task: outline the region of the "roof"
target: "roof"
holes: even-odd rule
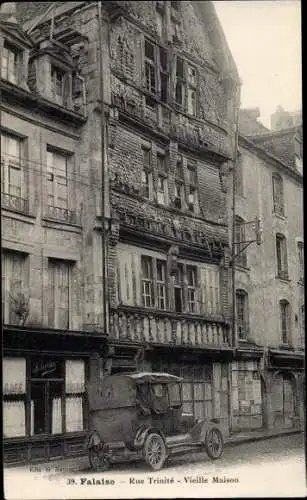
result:
[[[140,372],[136,373],[133,373],[123,374],[119,376],[125,376],[132,379],[137,383],[154,382],[158,383],[179,382],[182,380],[181,378],[167,373],[153,372]]]

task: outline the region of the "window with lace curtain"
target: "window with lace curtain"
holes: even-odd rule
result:
[[[70,307],[71,285],[71,275],[74,262],[57,259],[49,259],[48,264],[48,277],[49,289],[48,312],[48,326],[59,329],[69,329],[70,325]]]

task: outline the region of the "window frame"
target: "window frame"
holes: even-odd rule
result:
[[[197,313],[198,311],[198,299],[197,295],[198,285],[197,266],[189,264],[187,264],[185,270],[187,286],[187,311],[190,313]],[[189,271],[193,272],[192,273],[193,278],[192,279],[192,284],[189,280]]]
[[[51,60],[50,67],[50,87],[51,97],[54,102],[59,105],[65,107],[70,107],[69,105],[72,98],[72,75],[71,71],[63,65],[57,63]],[[57,91],[57,74],[61,74],[62,78],[61,89],[61,95]]]
[[[285,299],[281,299],[279,302],[280,329],[280,334],[281,344],[284,345],[288,345],[290,344],[291,336],[291,310],[289,301]]]
[[[149,308],[153,308],[155,305],[155,300],[156,296],[155,292],[154,273],[154,258],[150,256],[146,255],[141,255],[141,291],[142,303],[143,307]],[[145,265],[147,267],[147,271],[149,270],[148,276],[144,274],[144,269]],[[146,301],[149,297],[149,302]]]
[[[19,69],[23,63],[23,54],[24,50],[10,41],[4,40],[1,57],[1,78],[15,85],[20,85],[20,74]],[[14,66],[13,73],[10,73],[9,62],[9,54],[14,54]],[[4,68],[3,62],[5,59],[7,62],[6,70],[6,75],[3,74]],[[7,53],[7,57],[5,57],[5,50]],[[13,78],[10,76],[13,75]]]
[[[175,74],[175,95],[174,100],[176,108],[191,116],[197,117],[198,113],[197,112],[199,80],[198,68],[185,59],[178,55],[177,54],[176,59],[175,67],[176,65]],[[194,91],[194,109],[192,113],[189,107],[189,93]],[[189,73],[190,68],[194,71],[195,80],[194,84],[191,80]],[[178,64],[179,60],[182,65],[182,74],[178,72]],[[181,98],[179,103],[179,88],[181,89],[180,92]]]
[[[51,328],[68,330],[71,328],[72,314],[72,279],[73,269],[75,262],[73,261],[48,257],[48,284],[49,282],[48,291],[48,323]],[[59,284],[60,274],[62,277],[63,269],[61,273],[61,266],[66,266],[67,276],[67,286],[66,284],[67,292],[67,321],[66,326],[59,326],[60,324],[59,309],[58,304],[64,305],[60,298],[63,287]],[[50,276],[51,272],[53,273],[52,280]]]
[[[1,192],[4,194],[15,197],[15,198],[24,199],[26,189],[25,188],[25,180],[24,163],[23,165],[24,157],[24,139],[18,135],[10,132],[5,131],[1,131],[1,171]],[[20,195],[12,194],[11,191],[10,175],[11,169],[17,170],[19,173],[19,183]],[[10,148],[6,142],[12,140],[16,142],[17,148],[19,151],[18,157],[13,157],[6,152]]]
[[[169,88],[169,61],[168,50],[160,44],[146,36],[144,38],[144,55],[143,59],[144,63],[144,87],[149,96],[145,96],[145,105],[153,109],[155,106],[157,98],[161,103],[165,104],[168,102]],[[153,59],[146,54],[146,44],[151,45],[153,53]],[[163,61],[162,51],[164,51],[165,65]],[[163,80],[165,83],[165,89],[163,85]]]
[[[273,173],[272,176],[272,183],[273,205],[273,212],[277,215],[278,215],[284,218],[285,214],[284,191],[283,180],[279,173]]]
[[[9,249],[2,249],[2,302],[3,322],[7,324],[18,324],[17,320],[18,316],[12,309],[10,296],[14,296],[12,292],[12,281],[18,281],[18,286],[20,290],[15,293],[20,293],[28,299],[29,295],[30,278],[29,255],[27,253]],[[16,269],[14,272],[14,266],[19,267],[20,273],[20,280],[13,279],[16,273]]]
[[[275,240],[276,263],[277,271],[277,278],[288,280],[289,279],[288,270],[287,242],[286,237],[280,233],[276,233]]]

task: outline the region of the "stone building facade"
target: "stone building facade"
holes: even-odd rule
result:
[[[53,10],[37,1],[35,5],[18,4],[17,17],[24,22],[22,29],[8,10],[2,11],[1,32],[1,116],[2,140],[1,157],[9,175],[14,173],[10,157],[16,157],[26,184],[16,172],[18,184],[15,192],[9,180],[2,188],[2,226],[5,351],[5,400],[6,422],[15,411],[16,418],[5,432],[5,458],[10,464],[79,453],[87,424],[86,385],[91,377],[139,369],[162,370],[184,376],[184,411],[198,417],[220,417],[227,435],[229,431],[230,361],[233,355],[231,327],[228,212],[231,162],[233,151],[234,105],[238,80],[236,69],[211,2],[163,2],[101,2],[101,26],[95,2],[58,2]],[[100,86],[100,54],[103,62],[105,140],[102,144]],[[102,227],[106,230],[107,296],[103,297]],[[79,415],[77,423],[68,421],[72,414]],[[107,302],[107,317],[103,317],[103,300]],[[102,212],[102,177],[105,205]],[[103,146],[105,170],[101,171]],[[16,272],[22,274],[22,280],[15,280]],[[22,73],[13,75],[17,65]]]
[[[304,283],[303,189],[302,150],[302,133],[301,126],[276,131],[264,130],[262,125],[258,126],[255,115],[251,118],[251,113],[242,111],[254,123],[241,122],[241,135],[239,139],[239,156],[235,179],[235,210],[237,226],[236,241],[251,241],[256,239],[251,224],[245,224],[260,216],[262,222],[262,243],[258,246],[254,241],[236,259],[235,283],[236,293],[236,325],[238,345],[232,367],[232,429],[248,429],[252,427],[281,428],[294,428],[303,426],[305,401],[304,392]],[[237,243],[235,251],[245,248],[243,243]]]

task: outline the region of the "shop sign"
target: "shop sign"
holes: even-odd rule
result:
[[[20,394],[24,393],[24,384],[22,383],[4,383],[3,388],[3,393],[6,394]]]
[[[53,375],[55,375],[55,373],[58,367],[56,361],[48,360],[37,360],[32,364],[31,375],[34,378],[42,378],[49,377]]]

